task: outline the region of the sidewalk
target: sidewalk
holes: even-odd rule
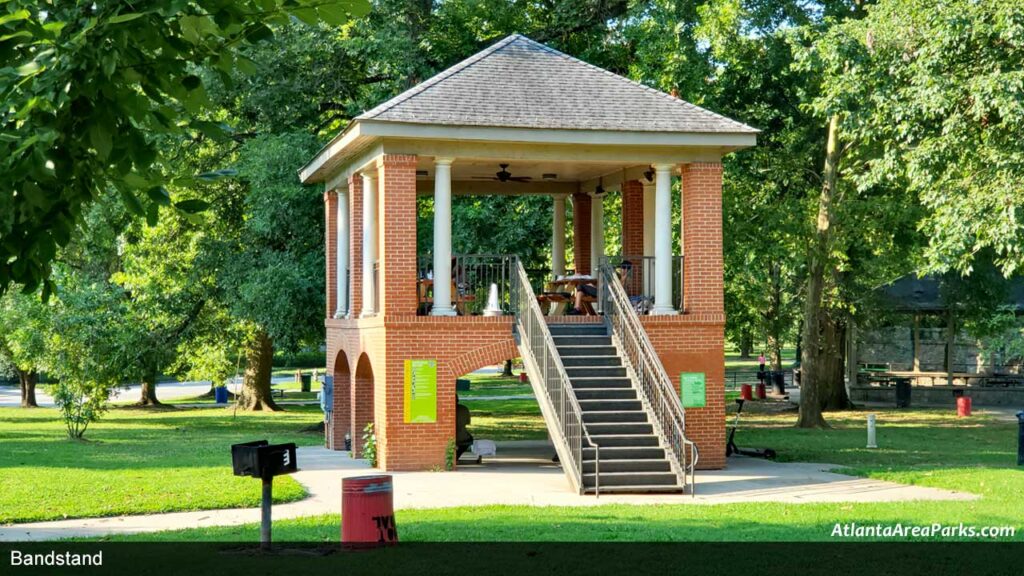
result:
[[[393,472],[395,509],[406,509],[496,505],[565,506],[592,506],[608,504],[667,504],[696,505],[751,502],[805,503],[818,502],[891,502],[915,500],[968,500],[978,498],[970,494],[848,476],[829,472],[835,465],[800,463],[783,464],[748,458],[731,458],[727,470],[698,472],[695,498],[687,494],[581,496],[571,492],[561,468],[549,460],[554,450],[542,441],[499,443],[499,457],[486,459],[483,465],[461,465],[456,472]],[[0,541],[49,540],[252,523],[260,522],[259,508],[51,521],[0,527]],[[293,477],[308,489],[309,497],[298,502],[274,506],[273,515],[276,520],[340,512],[341,478],[377,473],[363,461],[350,459],[346,453],[330,451],[320,447],[301,447],[297,456],[300,469]]]

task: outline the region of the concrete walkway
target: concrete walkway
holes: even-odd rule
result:
[[[974,500],[976,495],[916,486],[909,486],[828,472],[835,465],[802,463],[782,464],[747,458],[731,458],[727,470],[698,472],[696,495],[604,495],[598,498],[571,493],[561,468],[549,461],[553,450],[542,441],[499,444],[499,457],[486,459],[483,465],[461,465],[457,472],[394,472],[395,509],[437,508],[482,505],[589,506],[620,503],[697,505],[750,502],[810,503],[817,502],[892,502],[914,500]],[[253,523],[260,521],[259,509],[234,509],[30,523],[0,527],[0,541],[47,540]],[[298,454],[299,471],[293,477],[307,488],[309,497],[299,502],[274,506],[275,520],[340,512],[341,478],[376,473],[363,461],[350,459],[347,454],[316,447],[302,447]]]

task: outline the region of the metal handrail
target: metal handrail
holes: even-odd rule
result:
[[[513,280],[513,299],[516,303],[515,309],[517,324],[522,340],[521,350],[529,354],[530,358],[540,371],[541,382],[533,384],[542,390],[557,422],[558,431],[570,454],[569,462],[562,462],[563,466],[569,466],[580,492],[585,492],[583,473],[583,441],[595,450],[595,495],[600,495],[600,447],[591,437],[583,420],[581,408],[576,398],[569,378],[556,348],[545,318],[531,287],[527,273],[518,259],[515,264],[517,272]]]
[[[684,488],[689,484],[692,496],[695,491],[694,478],[699,455],[696,444],[685,436],[685,413],[677,393],[634,309],[613,266],[603,264],[598,275],[599,283],[600,306],[613,338],[621,350],[624,362],[633,374],[643,401],[647,405],[655,427],[669,455],[672,468]],[[687,449],[690,455],[690,462],[686,461]]]

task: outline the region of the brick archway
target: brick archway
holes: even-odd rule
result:
[[[351,430],[352,423],[351,400],[352,376],[350,366],[344,350],[339,350],[334,363],[333,380],[333,390],[331,424],[331,431],[327,438],[329,449],[343,450],[345,435],[349,433],[351,440],[357,436]]]
[[[490,344],[462,354],[453,359],[450,363],[452,377],[456,378],[474,371],[480,368],[501,363],[511,358],[518,358],[520,353],[513,339]]]
[[[374,403],[374,373],[370,360],[366,353],[362,353],[358,358],[351,393],[352,448],[354,456],[359,458],[362,454],[362,434],[366,425],[375,420]]]

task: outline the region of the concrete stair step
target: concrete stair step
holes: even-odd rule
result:
[[[671,472],[615,472],[605,473],[603,470],[600,474],[600,484],[602,488],[606,486],[678,486],[678,480],[675,474]],[[595,473],[583,474],[584,487],[594,486],[597,478]]]
[[[610,356],[561,356],[562,363],[566,368],[573,367],[616,367],[621,366],[621,359],[617,356],[612,355]]]
[[[571,379],[571,384],[574,389],[617,388],[632,388],[632,383],[628,378],[622,377],[580,377]]]
[[[646,423],[649,421],[646,412],[642,411],[591,411],[583,413],[583,420],[588,426],[593,423],[622,422]]]
[[[573,334],[567,335],[559,335],[552,333],[556,347],[567,346],[611,346],[612,342],[611,337],[607,335],[577,335]]]
[[[619,422],[603,423],[587,423],[587,430],[598,444],[602,444],[595,437],[599,435],[653,435],[653,426],[649,423]]]
[[[599,490],[600,494],[611,493],[633,494],[656,493],[683,493],[682,488],[677,485],[670,486],[668,485],[639,485],[607,486],[602,483]],[[584,492],[588,494],[593,494],[599,491],[593,487],[586,487]]]
[[[667,460],[661,459],[635,459],[613,460],[602,458],[600,462],[600,471],[602,475],[607,473],[620,472],[671,472],[670,464]],[[583,462],[583,469],[584,473],[594,473],[595,469],[595,462],[592,460]]]
[[[594,411],[637,411],[642,410],[642,403],[638,400],[585,400],[579,399],[580,408],[583,412]]]
[[[659,447],[659,441],[657,437],[652,434],[618,434],[600,435],[591,433],[590,437],[602,450],[606,447]],[[586,446],[586,439],[584,443]]]
[[[664,460],[666,457],[664,449],[657,447],[634,447],[612,446],[602,446],[600,452],[601,460],[628,460],[647,459]],[[594,459],[595,450],[592,448],[583,447],[583,458],[584,462],[591,461]]]
[[[612,377],[621,378],[626,378],[626,368],[622,366],[605,366],[595,367],[573,366],[565,366],[566,372],[572,383],[579,378],[608,378]]]
[[[565,345],[556,344],[559,355],[564,359],[568,357],[579,356],[617,356],[617,351],[615,347],[610,345],[603,346],[593,345],[578,345],[574,343]]]
[[[575,397],[579,400],[633,400],[637,399],[636,391],[631,388],[596,388],[592,389],[578,388],[574,388]]]
[[[549,324],[548,329],[553,336],[608,336],[607,329],[604,324],[595,324],[572,323],[568,324]]]

